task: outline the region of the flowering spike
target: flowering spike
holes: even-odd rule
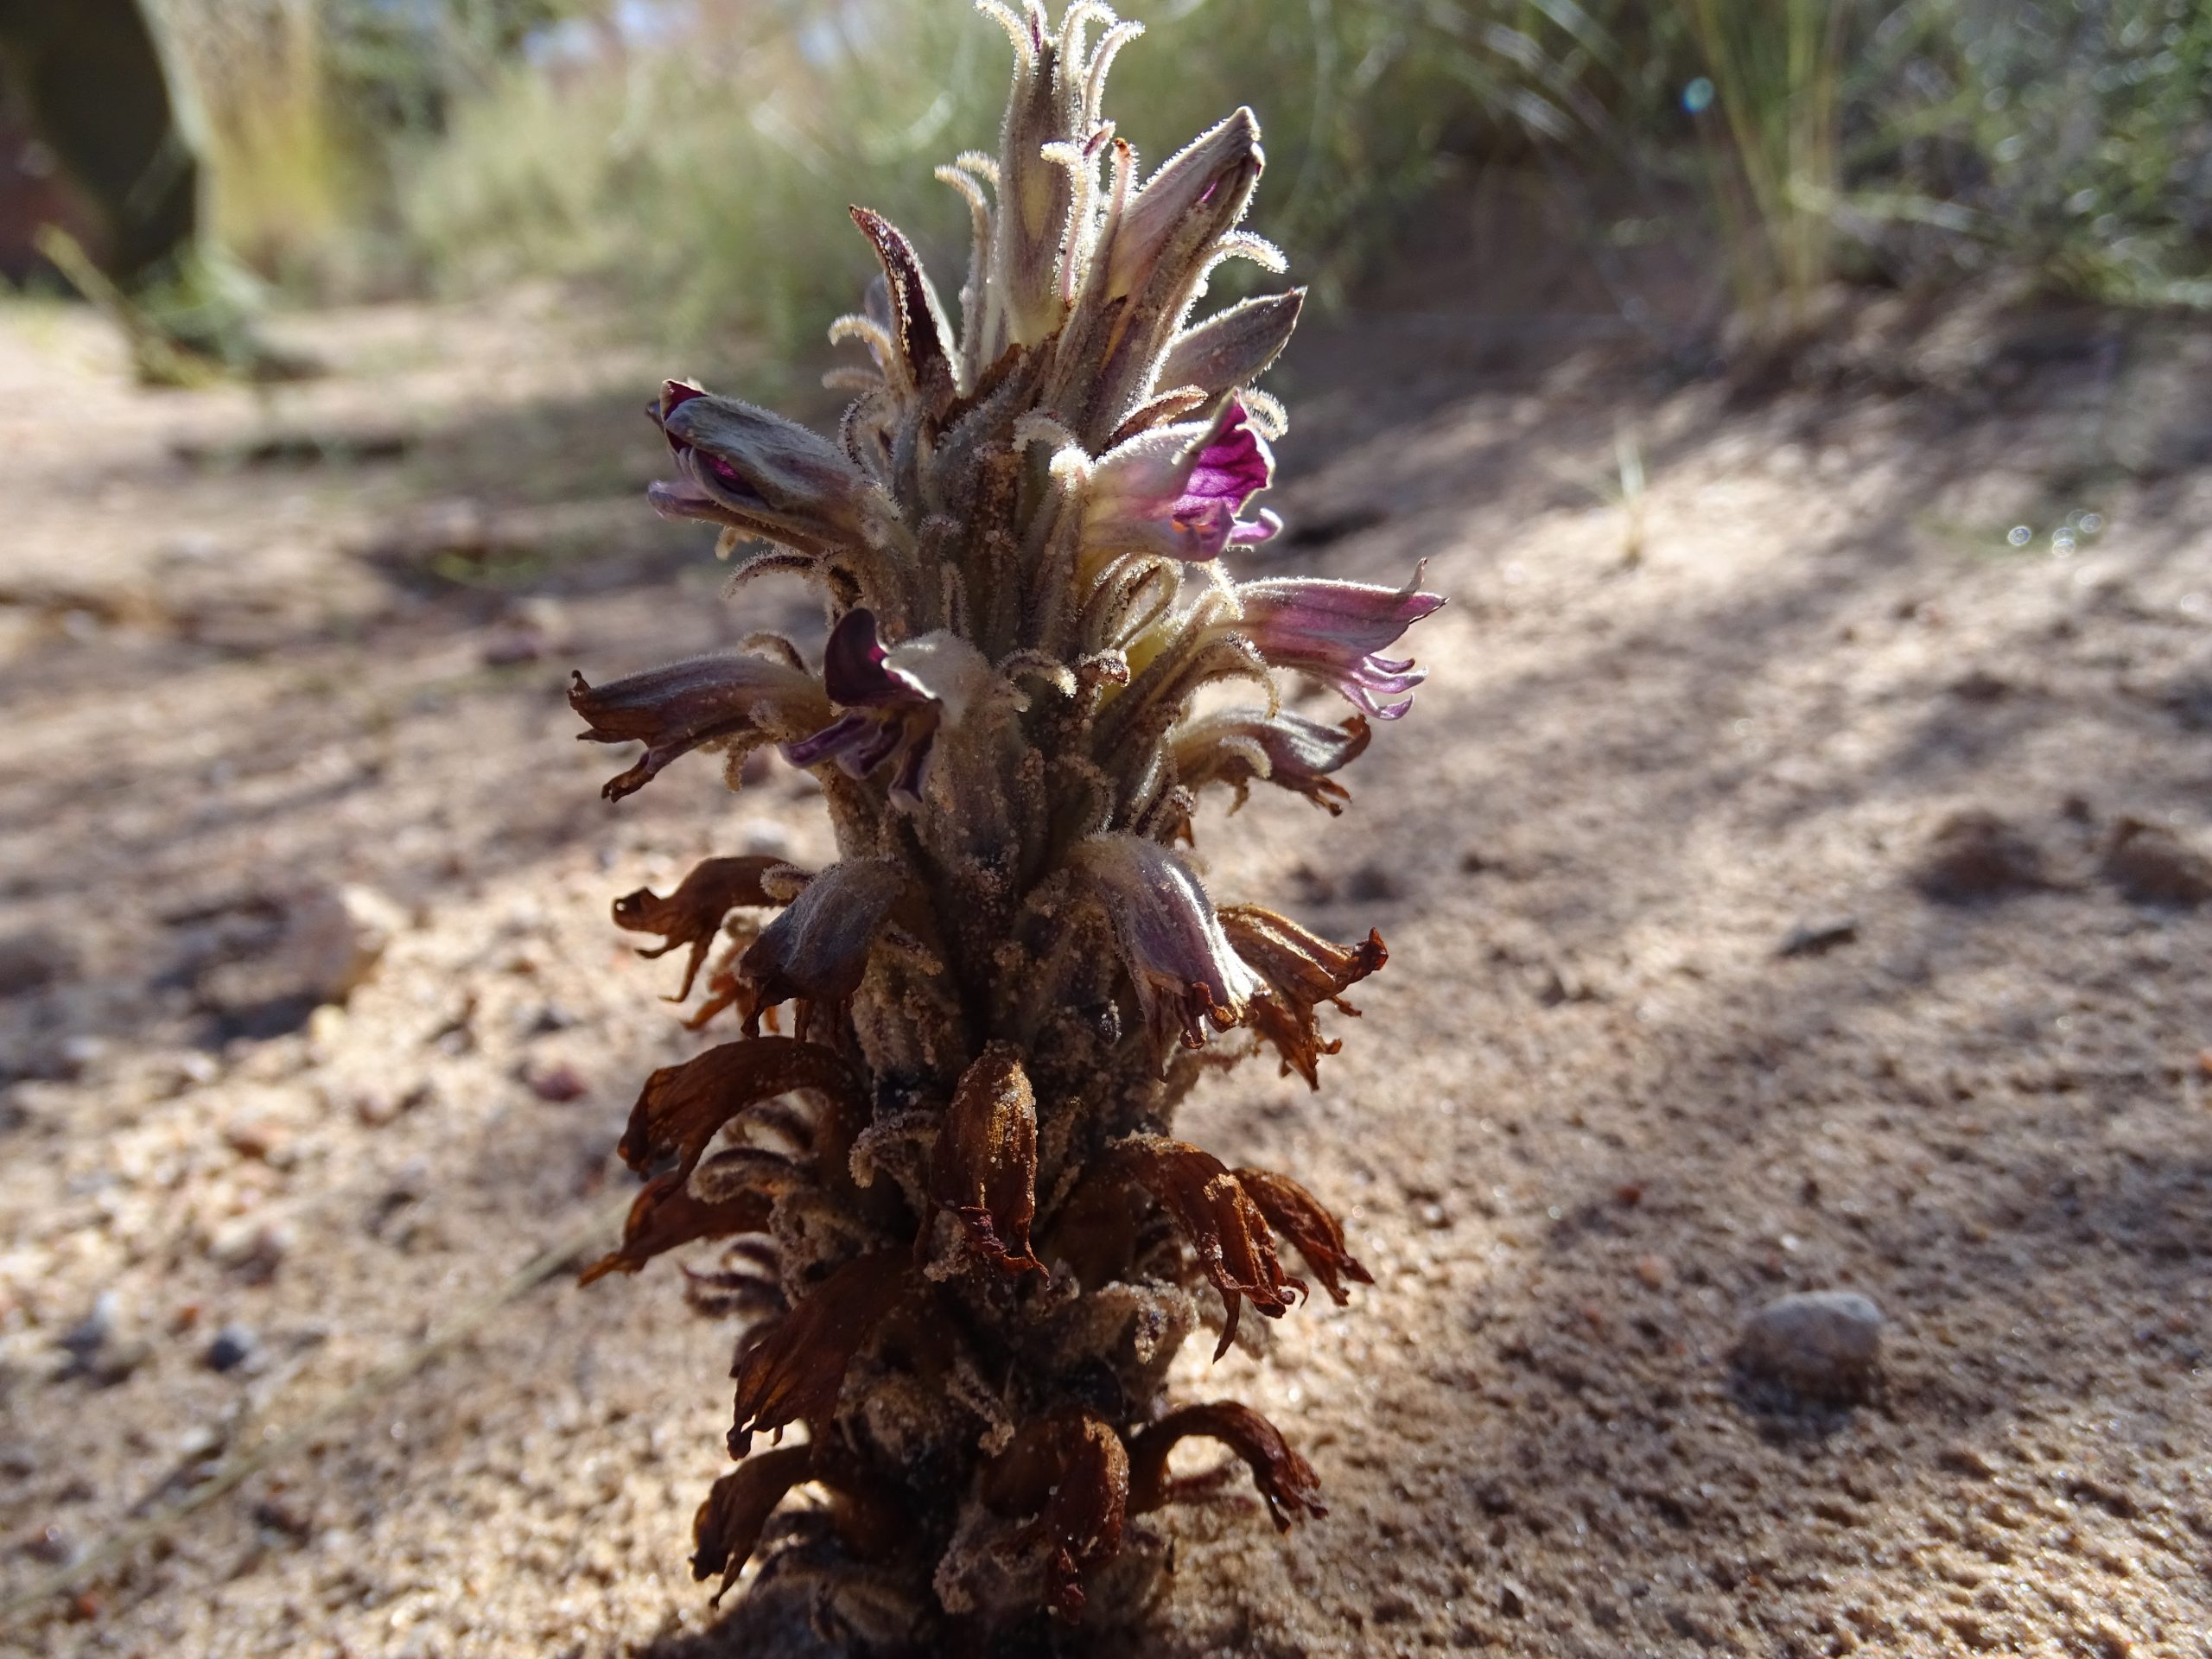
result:
[[[1369,1278],[1326,1204],[1287,1175],[1227,1166],[1168,1133],[1175,1103],[1201,1072],[1265,1047],[1318,1087],[1319,1011],[1385,963],[1381,938],[1338,944],[1258,906],[1219,905],[1176,844],[1198,839],[1202,791],[1268,782],[1338,813],[1351,798],[1338,779],[1424,677],[1395,642],[1443,601],[1429,592],[1303,576],[1241,581],[1224,555],[1266,540],[1283,407],[1254,384],[1286,346],[1303,304],[1295,289],[1186,321],[1208,274],[1223,258],[1281,259],[1241,224],[1264,164],[1257,119],[1239,109],[1147,175],[1103,106],[1109,68],[1139,31],[1096,0],[979,0],[1012,42],[1012,85],[995,156],[966,151],[938,174],[967,201],[970,245],[956,335],[908,239],[877,213],[853,210],[881,269],[831,335],[867,347],[835,378],[852,396],[832,441],[687,381],[666,381],[651,409],[675,460],[654,505],[766,543],[733,577],[796,574],[819,596],[826,636],[818,658],[779,638],[570,695],[592,740],[645,746],[608,794],[625,795],[691,748],[779,749],[820,782],[838,856],[817,875],[765,857],[709,859],[665,896],[644,889],[617,902],[616,925],[687,954],[683,992],[705,975],[695,1027],[734,1007],[747,1039],[652,1074],[620,1147],[647,1184],[616,1249],[586,1271],[604,1278],[691,1243],[720,1241],[721,1269],[686,1274],[687,1299],[702,1313],[756,1319],[738,1356],[731,1448],[804,1424],[805,1446],[761,1454],[717,1484],[698,1521],[699,1571],[731,1580],[764,1550],[763,1584],[828,1578],[826,1606],[868,1604],[886,1649],[993,1652],[1035,1644],[1039,1610],[1066,1622],[1134,1574],[1102,1571],[1125,1548],[1125,1518],[1211,1489],[1166,1473],[1180,1440],[1213,1437],[1248,1464],[1278,1523],[1322,1512],[1313,1471],[1264,1420],[1230,1402],[1173,1408],[1169,1362],[1217,1294],[1224,1354],[1248,1302],[1273,1319],[1306,1298],[1288,1251],[1336,1301]],[[1335,686],[1359,711],[1327,724],[1281,706],[1286,672]],[[827,1516],[774,1537],[769,1515],[799,1480],[827,1493]],[[1215,706],[1211,687],[1241,677],[1257,688],[1240,706]],[[794,1036],[760,1035],[791,1001]]]

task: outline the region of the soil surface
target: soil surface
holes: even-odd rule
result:
[[[1297,421],[1283,455],[1284,567],[1440,588],[1453,600],[1409,642],[1433,672],[1409,719],[1379,731],[1340,820],[1273,791],[1198,824],[1215,893],[1275,903],[1338,938],[1380,927],[1392,952],[1313,1094],[1259,1062],[1206,1081],[1178,1128],[1230,1161],[1282,1167],[1343,1208],[1376,1285],[1342,1311],[1317,1300],[1211,1368],[1198,1342],[1178,1362],[1180,1398],[1243,1397],[1316,1464],[1332,1513],[1281,1538],[1243,1491],[1163,1516],[1176,1555],[1142,1650],[1165,1655],[2212,1654],[2212,332],[1969,300],[1847,307],[1758,385],[1654,369],[1642,343],[1605,330],[1402,310],[1313,331],[1277,379]],[[499,1301],[532,1258],[582,1259],[633,1188],[612,1149],[642,1073],[703,1046],[662,1003],[677,964],[636,958],[607,902],[716,851],[831,855],[811,781],[776,763],[734,799],[700,759],[611,810],[597,792],[626,754],[577,742],[563,689],[780,627],[819,631],[804,594],[763,583],[726,602],[704,531],[656,522],[637,496],[661,461],[639,408],[662,365],[586,337],[556,296],[493,310],[372,309],[296,325],[333,374],[273,393],[138,391],[97,321],[18,304],[0,321],[0,1596],[25,1593],[258,1447],[286,1456],[9,1617],[0,1644],[46,1655],[709,1656],[749,1649],[685,1570],[690,1513],[722,1465],[730,1331],[688,1315],[672,1263],[580,1291],[568,1271]],[[1882,1315],[1877,1370],[1762,1374],[1735,1354],[1759,1308],[1799,1290],[1859,1292]]]

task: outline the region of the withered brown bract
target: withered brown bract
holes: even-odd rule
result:
[[[759,1560],[753,1591],[861,1653],[1032,1647],[1043,1623],[1118,1616],[1166,1554],[1163,1507],[1212,1497],[1224,1474],[1171,1477],[1169,1453],[1185,1439],[1212,1439],[1241,1461],[1278,1526],[1324,1514],[1317,1474],[1272,1423],[1233,1401],[1174,1406],[1164,1380],[1183,1340],[1210,1322],[1225,1354],[1246,1302],[1278,1319],[1307,1295],[1280,1253],[1286,1243],[1337,1303],[1370,1279],[1325,1203],[1286,1174],[1237,1168],[1167,1133],[1175,1107],[1206,1065],[1268,1047],[1312,1086],[1338,1047],[1318,1014],[1387,961],[1380,936],[1342,944],[1255,905],[1218,905],[1186,856],[1208,792],[1236,805],[1264,782],[1338,813],[1351,798],[1337,775],[1410,704],[1423,671],[1390,652],[1442,599],[1419,588],[1299,577],[1230,578],[1223,556],[1265,544],[1281,524],[1255,501],[1271,485],[1282,408],[1253,385],[1291,336],[1301,292],[1261,296],[1194,322],[1189,314],[1221,259],[1281,260],[1240,224],[1265,164],[1256,118],[1240,109],[1147,175],[1099,107],[1109,63],[1140,31],[1092,0],[1072,0],[1056,25],[1039,1],[979,0],[1014,45],[1014,81],[996,156],[969,152],[938,175],[967,202],[973,245],[954,321],[905,234],[864,207],[852,213],[882,272],[831,336],[868,353],[831,378],[854,395],[834,442],[741,400],[671,379],[652,406],[675,474],[649,492],[656,510],[763,542],[738,574],[799,573],[824,600],[829,633],[817,668],[785,639],[572,690],[589,740],[645,746],[606,793],[619,799],[695,750],[739,760],[768,743],[821,780],[840,856],[814,873],[762,855],[709,859],[667,895],[637,891],[615,902],[617,925],[688,951],[677,1001],[707,979],[692,1027],[732,1016],[741,1035],[647,1078],[619,1150],[648,1184],[594,1281],[695,1243],[721,1253],[684,1274],[696,1307],[752,1319],[736,1351],[733,1456],[696,1517],[695,1571],[732,1586]],[[1275,677],[1287,670],[1333,687],[1355,710],[1333,725],[1283,710]],[[1206,696],[1231,679],[1251,688],[1240,705]]]

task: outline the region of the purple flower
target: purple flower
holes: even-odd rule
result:
[[[1421,567],[1404,589],[1314,578],[1274,578],[1237,585],[1242,620],[1224,626],[1248,636],[1272,666],[1303,671],[1332,685],[1362,710],[1378,719],[1395,720],[1411,706],[1411,692],[1427,676],[1411,659],[1392,659],[1379,655],[1411,626],[1444,605],[1444,596],[1419,590]]]
[[[938,728],[949,714],[957,721],[988,688],[993,678],[988,664],[967,641],[945,633],[929,634],[886,651],[873,612],[858,607],[840,619],[824,646],[823,685],[832,702],[849,711],[810,737],[781,746],[784,755],[792,765],[806,768],[833,760],[852,778],[864,778],[895,757],[899,761],[888,791],[895,803],[918,808],[930,773]]]
[[[1239,517],[1254,495],[1271,485],[1273,455],[1240,401],[1231,397],[1212,422],[1160,427],[1130,438],[1101,457],[1092,473],[1091,494],[1085,521],[1085,543],[1093,553],[1149,551],[1190,562],[1215,558],[1228,546],[1262,543],[1280,530],[1280,520],[1270,512],[1248,520]]]
[[[746,990],[741,1001],[747,1037],[758,1036],[760,1013],[788,999],[799,999],[795,1033],[804,1042],[817,1014],[828,1012],[832,1025],[859,988],[875,934],[905,887],[905,879],[896,863],[879,859],[848,859],[818,874],[747,949],[736,965],[737,977]]]

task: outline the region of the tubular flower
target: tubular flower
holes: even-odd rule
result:
[[[1370,741],[1371,729],[1364,717],[1352,715],[1338,727],[1326,726],[1284,710],[1271,714],[1261,709],[1230,709],[1190,721],[1173,734],[1173,755],[1181,783],[1194,790],[1208,783],[1223,782],[1234,787],[1237,806],[1244,804],[1252,780],[1262,779],[1299,793],[1334,816],[1340,815],[1351,793],[1331,775],[1358,757]]]
[[[1131,836],[1099,836],[1077,850],[1073,866],[1092,878],[1101,904],[1110,915],[1116,939],[1155,1048],[1164,1053],[1178,1038],[1190,1049],[1204,1046],[1205,1020],[1224,1030],[1242,1022],[1249,997],[1261,988],[1259,982],[1229,943],[1203,887],[1182,861],[1158,844]]]
[[[1173,1446],[1187,1437],[1204,1436],[1226,1443],[1249,1465],[1279,1530],[1288,1531],[1294,1516],[1324,1516],[1327,1512],[1319,1501],[1319,1482],[1310,1465],[1285,1442],[1279,1431],[1261,1414],[1233,1401],[1183,1408],[1144,1430],[1130,1446],[1128,1507],[1140,1511],[1156,1508],[1173,1499],[1181,1484],[1166,1477],[1166,1459]]]
[[[1410,659],[1389,659],[1380,655],[1412,626],[1445,604],[1444,596],[1419,590],[1420,569],[1405,589],[1323,579],[1276,578],[1242,584],[1236,592],[1243,619],[1234,626],[1254,643],[1272,667],[1303,671],[1330,684],[1368,715],[1384,721],[1400,718],[1411,707],[1413,691],[1427,677]]]
[[[1084,537],[1093,552],[1150,551],[1191,562],[1215,558],[1228,546],[1255,544],[1274,536],[1281,522],[1270,512],[1251,520],[1239,517],[1253,496],[1272,483],[1273,455],[1240,401],[1231,397],[1213,423],[1160,428],[1131,437],[1101,458],[1093,472]]]
[[[664,898],[644,888],[613,900],[613,920],[626,931],[660,935],[664,942],[657,948],[639,948],[638,955],[652,959],[688,944],[691,948],[682,983],[673,1001],[681,1002],[689,997],[699,970],[728,914],[736,907],[770,906],[781,901],[762,885],[772,870],[803,881],[803,874],[773,856],[750,855],[709,859],[694,868],[674,892]]]
[[[1156,371],[1156,384],[1162,391],[1191,386],[1210,396],[1247,387],[1274,361],[1289,340],[1302,308],[1305,289],[1295,289],[1285,294],[1256,297],[1235,305],[1174,338]]]
[[[873,490],[866,475],[842,450],[806,429],[764,410],[681,383],[667,382],[654,416],[668,440],[680,477],[650,487],[649,500],[666,517],[706,518],[806,553],[817,553],[864,535]]]
[[[875,617],[868,610],[849,611],[832,631],[825,651],[824,686],[831,701],[849,711],[821,730],[783,747],[782,753],[794,766],[810,766],[832,760],[853,778],[865,778],[889,760],[899,762],[888,788],[892,801],[909,809],[918,807],[928,778],[938,726],[948,717],[956,722],[1002,686],[974,646],[950,632],[928,635],[887,652],[877,635]]]
[[[569,694],[570,704],[588,723],[582,740],[605,742],[641,741],[647,746],[639,764],[607,783],[603,793],[615,801],[641,787],[672,760],[702,746],[726,747],[734,757],[826,716],[828,705],[820,688],[804,671],[760,656],[701,657],[593,688],[577,672]]]
[[[1217,238],[1241,219],[1255,189],[1263,164],[1258,122],[1249,108],[1241,108],[1166,162],[1109,222],[1100,252],[1105,266],[1104,297],[1111,301],[1140,293],[1164,270],[1171,281],[1178,280]]]
[[[851,211],[881,273],[831,335],[868,353],[834,378],[853,395],[834,439],[685,382],[664,382],[651,409],[675,463],[651,504],[774,545],[739,570],[798,575],[823,601],[820,657],[779,638],[569,693],[589,740],[644,746],[605,793],[619,800],[694,748],[739,758],[768,744],[820,779],[838,855],[814,874],[761,855],[707,859],[672,890],[618,899],[613,921],[652,957],[680,950],[690,1027],[734,1030],[645,1080],[617,1150],[645,1184],[618,1242],[583,1276],[610,1281],[673,1255],[696,1313],[747,1322],[734,1357],[731,1456],[696,1517],[696,1573],[747,1586],[732,1624],[737,1646],[768,1652],[804,1627],[853,1652],[1035,1653],[1061,1623],[1136,1604],[1171,1556],[1166,1522],[1128,1518],[1205,1497],[1219,1481],[1169,1475],[1175,1445],[1211,1437],[1243,1459],[1278,1526],[1324,1516],[1318,1474],[1274,1426],[1234,1402],[1178,1402],[1169,1365],[1201,1324],[1228,1350],[1247,1305],[1286,1323],[1313,1283],[1340,1303],[1370,1279],[1325,1199],[1285,1173],[1230,1166],[1170,1132],[1175,1105],[1202,1076],[1267,1045],[1312,1086],[1330,1052],[1318,1010],[1385,965],[1381,938],[1340,944],[1258,906],[1218,903],[1192,859],[1202,791],[1269,782],[1337,814],[1351,798],[1338,778],[1423,678],[1395,644],[1440,595],[1304,576],[1238,582],[1221,556],[1278,529],[1254,499],[1272,485],[1281,408],[1255,385],[1289,340],[1303,293],[1267,294],[1193,321],[1187,314],[1221,259],[1281,257],[1239,226],[1265,163],[1255,117],[1239,109],[1145,178],[1101,107],[1109,66],[1141,30],[1094,0],[977,0],[1013,44],[1014,75],[997,149],[938,170],[966,203],[971,238],[955,322],[910,240],[878,213]],[[1332,725],[1281,707],[1284,672],[1324,680],[1360,710]],[[1261,683],[1243,706],[1216,706],[1212,687],[1233,677]]]
[[[1313,1010],[1324,1000],[1353,1016],[1359,1012],[1343,1001],[1342,993],[1384,966],[1389,956],[1379,933],[1370,931],[1368,940],[1357,946],[1340,945],[1319,937],[1287,918],[1257,906],[1230,906],[1221,914],[1224,930],[1240,957],[1256,969],[1266,988],[1253,998],[1248,1023],[1281,1056],[1283,1075],[1294,1070],[1318,1090],[1318,1058],[1341,1051],[1341,1040],[1323,1041]]]

